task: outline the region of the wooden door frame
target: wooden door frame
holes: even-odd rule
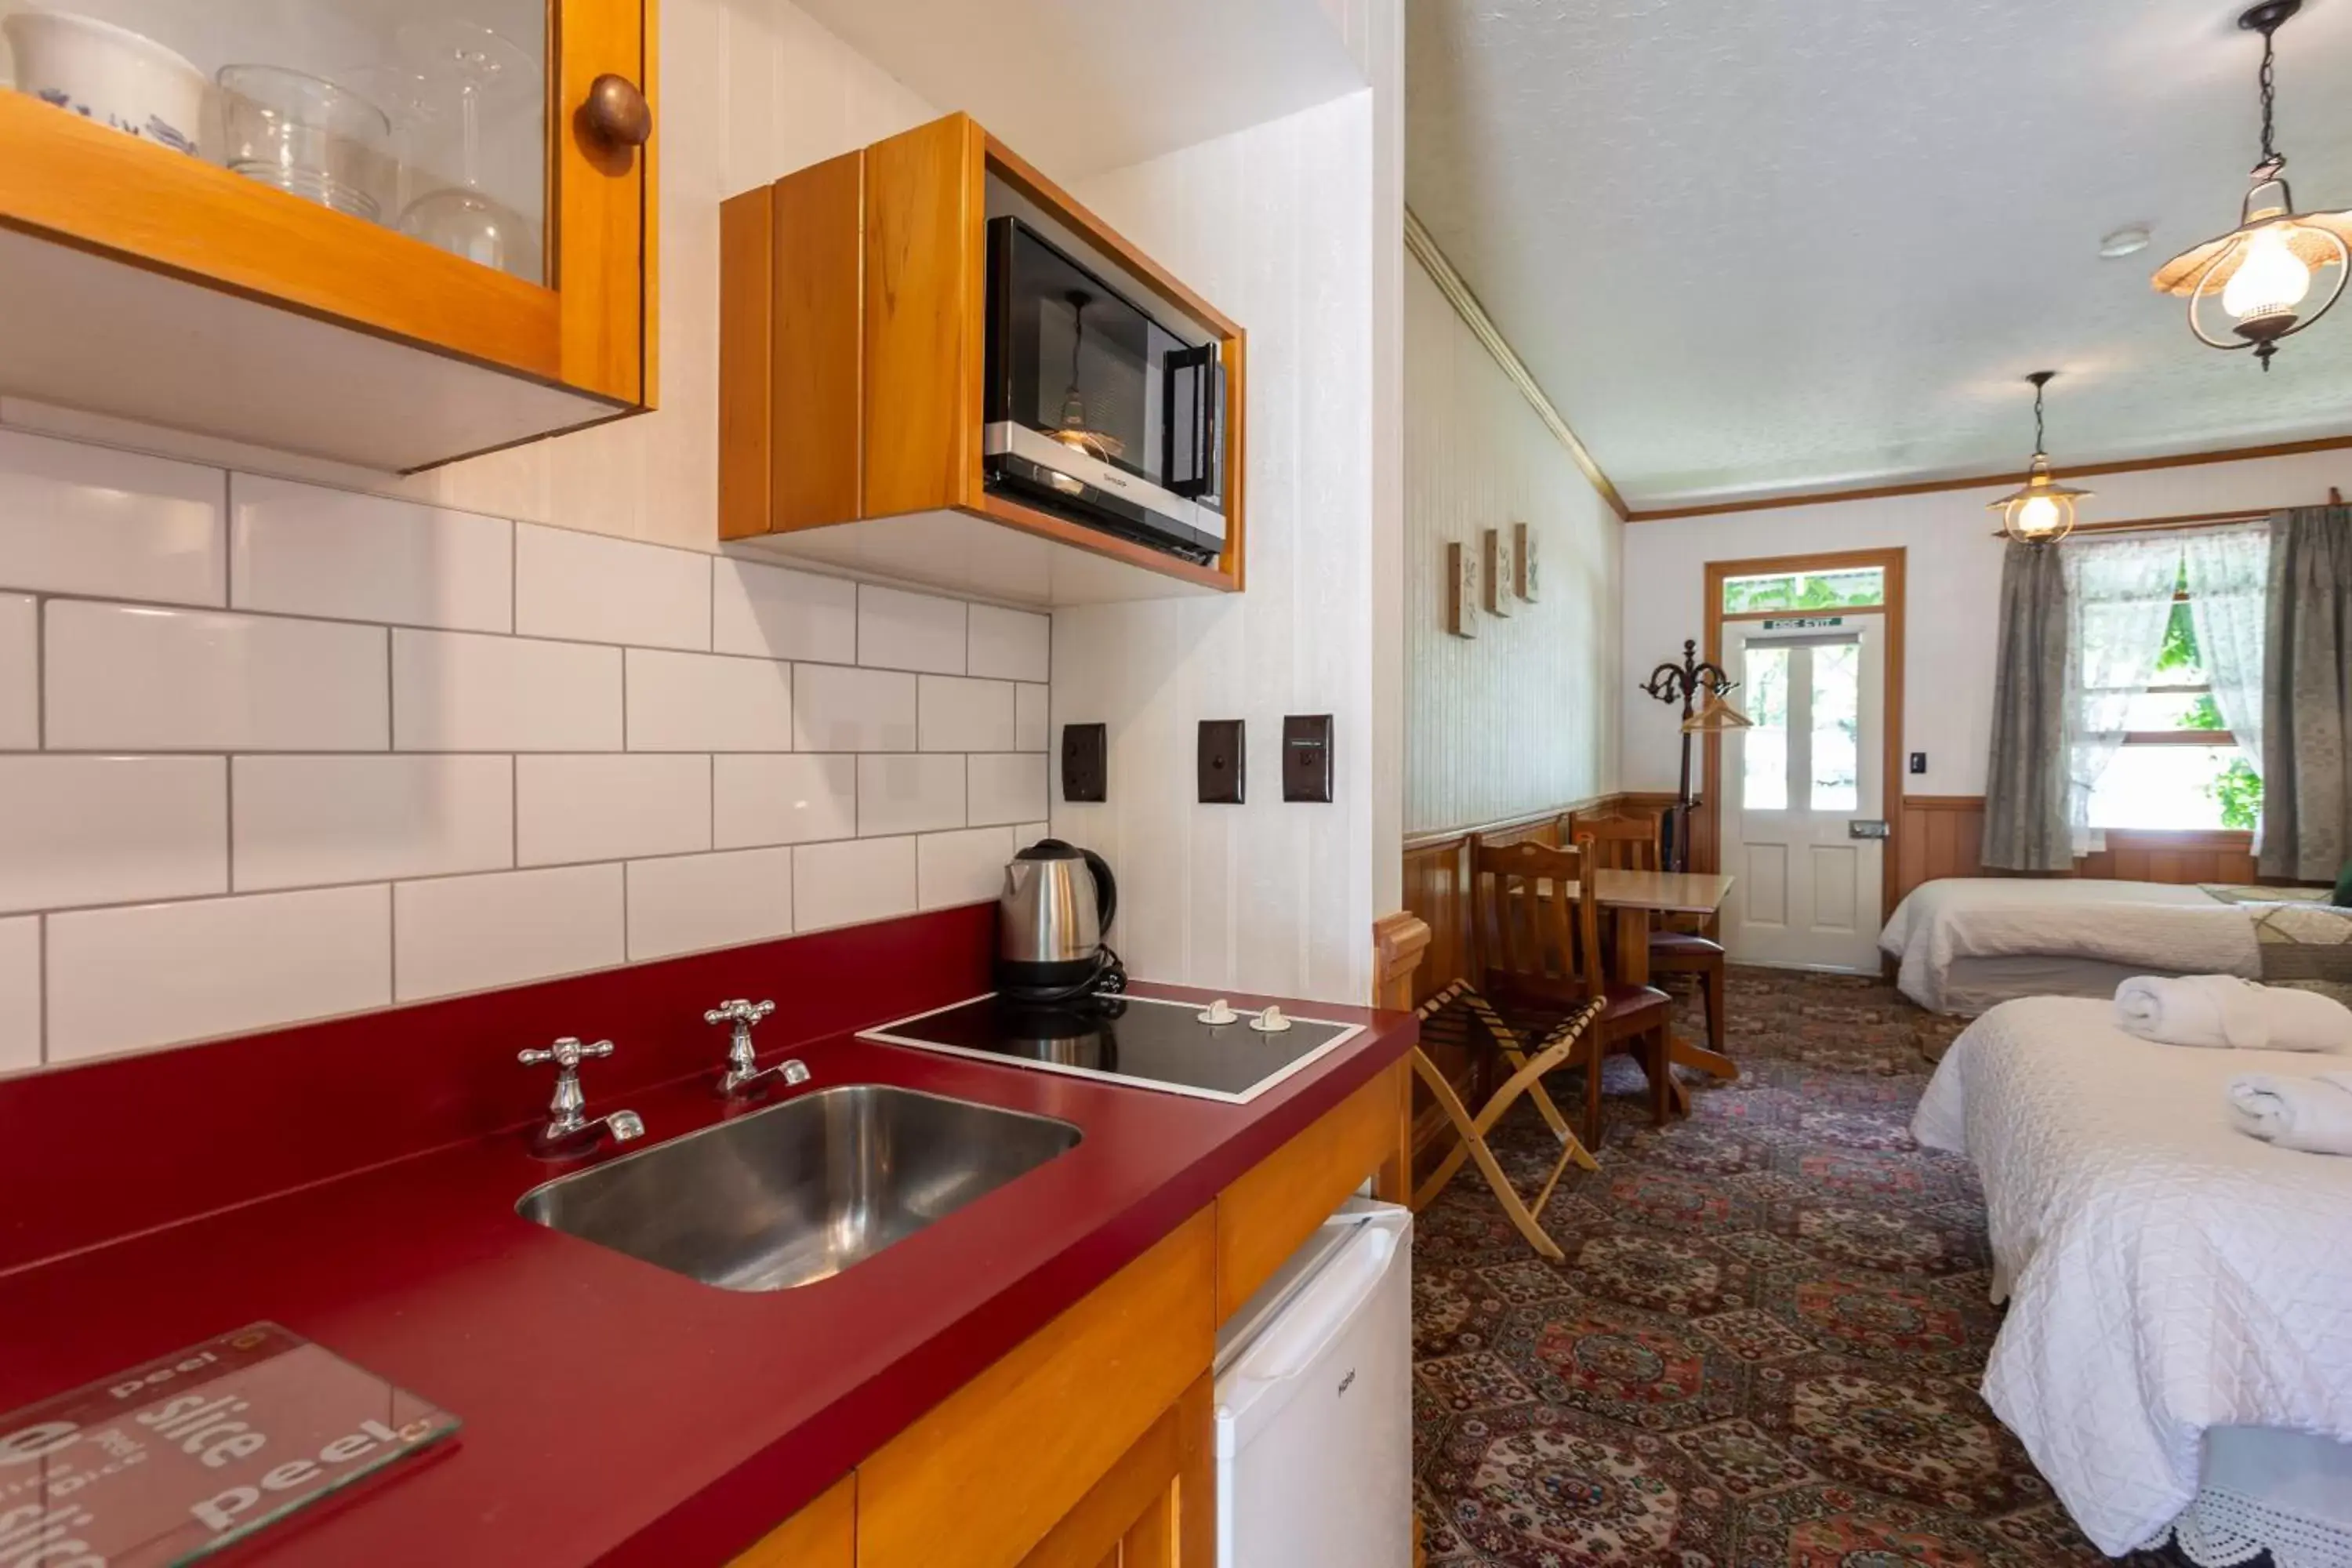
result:
[[[1748,621],[1803,616],[1802,609],[1725,614],[1722,590],[1727,578],[1801,572],[1815,573],[1877,567],[1885,573],[1885,605],[1817,613],[1884,614],[1885,628],[1883,728],[1884,775],[1882,815],[1889,826],[1882,858],[1882,921],[1893,910],[1898,881],[1898,852],[1903,808],[1904,689],[1906,683],[1906,546],[1711,562],[1706,564],[1706,659],[1719,666],[1723,654],[1723,628],[1727,620]],[[1696,815],[1705,825],[1706,857],[1719,872],[1722,843],[1720,801],[1721,735],[1711,731],[1703,736],[1702,805]]]

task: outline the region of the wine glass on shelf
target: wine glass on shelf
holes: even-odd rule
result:
[[[490,29],[457,17],[405,23],[396,34],[403,72],[415,71],[412,126],[430,124],[445,105],[454,103],[460,131],[460,184],[429,190],[407,202],[399,217],[400,231],[436,247],[535,283],[543,280],[544,268],[540,226],[485,191],[482,128],[486,116],[535,99],[539,69],[520,47]]]

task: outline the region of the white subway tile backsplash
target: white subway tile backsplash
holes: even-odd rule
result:
[[[0,587],[216,606],[226,602],[222,509],[226,477],[217,469],[10,431],[0,431]]]
[[[504,519],[240,473],[230,479],[230,603],[239,608],[463,630],[505,632],[512,629],[514,525]]]
[[[639,961],[777,938],[793,933],[792,849],[780,847],[632,861],[626,868],[628,957]]]
[[[923,674],[919,679],[919,732],[920,749],[926,752],[1004,751],[1013,749],[1015,736],[1014,689],[1010,683]]]
[[[506,755],[393,755],[375,756],[241,756],[233,760],[232,871],[238,891],[436,876],[506,868],[514,865],[513,760]]]
[[[515,759],[517,863],[526,867],[658,856],[706,850],[711,847],[711,759],[706,755],[637,754],[526,755]]]
[[[918,841],[919,902],[923,910],[995,900],[1003,889],[1006,865],[1015,851],[1013,830],[1004,826],[990,826],[953,832],[923,835]]]
[[[382,750],[388,741],[386,632],[379,626],[53,599],[45,607],[45,722],[47,745],[60,750]]]
[[[515,545],[515,630],[518,634],[706,651],[711,647],[711,558],[700,553],[535,524],[518,524]]]
[[[47,1060],[55,1063],[188,1039],[247,1031],[385,1005],[392,1000],[389,889],[373,885],[68,912],[47,917]]]
[[[713,847],[721,849],[854,837],[856,832],[857,758],[852,754],[718,755],[713,758]]]
[[[1016,849],[1026,847],[1052,836],[1049,823],[1043,821],[1018,825],[1013,829]]]
[[[207,895],[227,891],[227,762],[210,756],[98,756],[32,754],[0,757],[0,913]]]
[[[42,1059],[41,994],[41,921],[37,917],[28,916],[0,921],[0,1075],[39,1066]]]
[[[624,873],[622,866],[609,863],[399,883],[394,888],[394,991],[402,1002],[484,989],[614,965],[625,961]],[[550,1037],[565,1026],[551,1020]]]
[[[967,605],[964,602],[861,584],[858,588],[857,662],[866,667],[958,675],[967,672]]]
[[[37,603],[30,595],[0,595],[0,750],[31,750],[39,746],[38,619]]]
[[[793,668],[796,750],[825,752],[898,752],[916,750],[919,739],[917,677],[910,674],[820,665],[796,665]]]
[[[1012,824],[1036,820],[1047,816],[1047,757],[1038,753],[1007,754],[976,754],[969,757],[969,820],[972,825]]]
[[[720,556],[713,562],[713,651],[774,658],[845,664],[857,661],[857,585],[852,582]]]
[[[754,752],[792,750],[793,742],[792,666],[770,659],[631,648],[626,653],[627,744],[632,751]]]
[[[976,604],[969,606],[969,675],[1034,682],[1046,682],[1049,671],[1051,619],[1047,616]]]
[[[402,751],[546,752],[619,750],[623,740],[623,654],[617,649],[492,636],[394,629],[392,634],[394,746]]]
[[[908,837],[803,845],[793,849],[794,931],[806,931],[915,913],[918,908],[917,839]]]
[[[1015,734],[1012,749],[1023,752],[1045,752],[1050,747],[1049,700],[1050,689],[1047,686],[1024,684],[1016,688]]]
[[[965,758],[961,754],[868,754],[858,758],[858,822],[860,836],[872,837],[965,826]]]

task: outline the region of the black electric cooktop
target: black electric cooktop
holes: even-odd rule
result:
[[[988,995],[863,1031],[859,1037],[1229,1102],[1246,1102],[1359,1033],[1360,1026],[1293,1016],[1287,1030],[1268,1034],[1252,1026],[1253,1013],[1242,1010],[1232,1023],[1213,1025],[1199,1021],[1203,1004],[1129,995],[1098,998],[1078,1006],[1044,1006]]]

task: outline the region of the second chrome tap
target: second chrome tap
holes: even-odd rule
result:
[[[752,1028],[774,1012],[772,999],[753,1003],[744,999],[727,1000],[704,1014],[706,1023],[714,1026],[722,1024],[732,1026],[726,1067],[716,1084],[720,1097],[732,1100],[751,1099],[767,1091],[777,1080],[789,1087],[807,1082],[810,1076],[807,1067],[796,1058],[762,1069],[756,1067]]]

